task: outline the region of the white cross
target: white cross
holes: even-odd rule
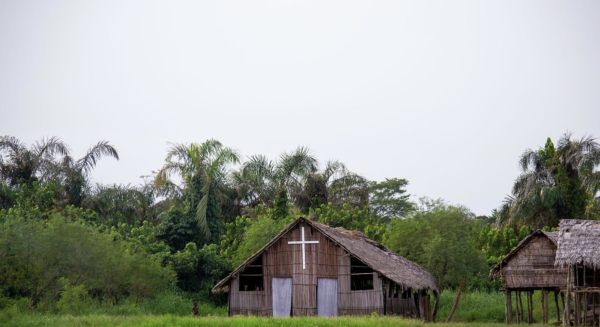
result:
[[[316,244],[320,242],[318,241],[305,241],[304,227],[302,227],[301,232],[302,236],[302,240],[300,241],[289,241],[288,244],[301,244],[302,246],[302,255],[303,265],[303,269],[305,269],[305,244]]]

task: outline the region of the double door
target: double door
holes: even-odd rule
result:
[[[282,278],[272,277],[272,284],[273,310],[273,317],[289,317],[292,313],[292,303],[293,299],[292,288],[292,278]],[[317,293],[317,316],[338,316],[338,307],[337,300],[338,296],[337,287],[337,279],[327,278],[318,278]]]

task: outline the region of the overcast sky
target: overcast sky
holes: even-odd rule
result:
[[[538,149],[549,136],[555,141],[568,130],[578,138],[585,134],[600,135],[600,1],[305,1],[46,1],[0,0],[0,135],[13,135],[29,145],[45,136],[58,136],[70,146],[75,157],[82,156],[89,146],[105,138],[118,148],[122,160],[103,158],[91,176],[96,182],[139,184],[142,176],[162,167],[169,142],[202,142],[212,137],[248,156],[261,153],[271,158],[302,145],[310,147],[322,162],[332,158],[342,161],[352,170],[372,180],[396,177],[409,180],[409,194],[444,199],[452,203],[465,205],[479,215],[487,215],[502,202],[518,174],[518,156],[527,148]]]

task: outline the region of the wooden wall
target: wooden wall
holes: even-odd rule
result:
[[[393,293],[389,291],[393,288],[395,283],[388,280],[386,280],[386,300],[385,298],[386,314],[389,315],[398,315],[406,317],[418,318],[420,315],[416,303],[415,297],[419,297],[419,294],[415,294],[412,289],[404,290],[408,293],[406,298],[402,298],[402,289],[398,289],[398,293],[396,298]]]
[[[502,269],[502,275],[505,288],[517,289],[520,288],[557,288],[566,286],[567,277],[567,273],[565,269],[559,269],[554,267],[556,252],[556,247],[548,238],[538,235],[531,240],[512,257],[509,260]]]
[[[349,255],[344,255],[340,257],[338,284],[338,306],[340,315],[366,315],[375,312],[379,314],[384,314],[383,295],[382,281],[377,272],[373,272],[373,290],[365,290],[355,291],[351,290],[351,282],[350,267],[351,259]]]
[[[292,316],[313,316],[317,314],[317,278],[338,278],[338,311],[340,315],[357,314],[371,314],[373,311],[383,315],[383,303],[382,280],[374,272],[374,289],[366,291],[351,291],[350,286],[350,256],[343,250],[309,225],[300,223],[262,254],[264,286],[263,291],[239,291],[239,277],[231,278],[230,297],[230,315],[243,314],[267,316],[272,316],[272,277],[292,277]],[[305,228],[305,239],[309,241],[318,240],[319,244],[306,244],[306,270],[302,266],[302,246],[297,244],[288,244],[288,241],[301,241],[301,227]]]

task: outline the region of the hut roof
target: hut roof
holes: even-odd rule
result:
[[[556,257],[555,266],[564,267],[576,264],[581,264],[596,269],[600,268],[600,221],[586,220],[565,219],[560,221],[559,226],[559,230],[558,249]]]
[[[346,251],[363,262],[372,269],[391,280],[405,287],[422,290],[423,289],[429,289],[437,291],[433,276],[425,269],[419,265],[394,253],[379,243],[370,239],[362,232],[354,231],[349,231],[341,227],[335,228],[306,219],[301,217],[284,228],[281,232],[262,248],[240,265],[233,272],[218,283],[212,290],[213,293],[225,291],[229,291],[229,280],[236,275],[252,262],[266,250],[274,244],[284,235],[301,222],[304,222],[310,225]]]
[[[526,245],[537,236],[547,237],[555,246],[558,246],[558,232],[547,232],[539,229],[534,232],[519,242],[519,244],[512,251],[507,254],[505,258],[500,261],[495,267],[493,267],[489,274],[489,278],[496,279],[500,277],[501,271],[502,266],[508,261]]]

